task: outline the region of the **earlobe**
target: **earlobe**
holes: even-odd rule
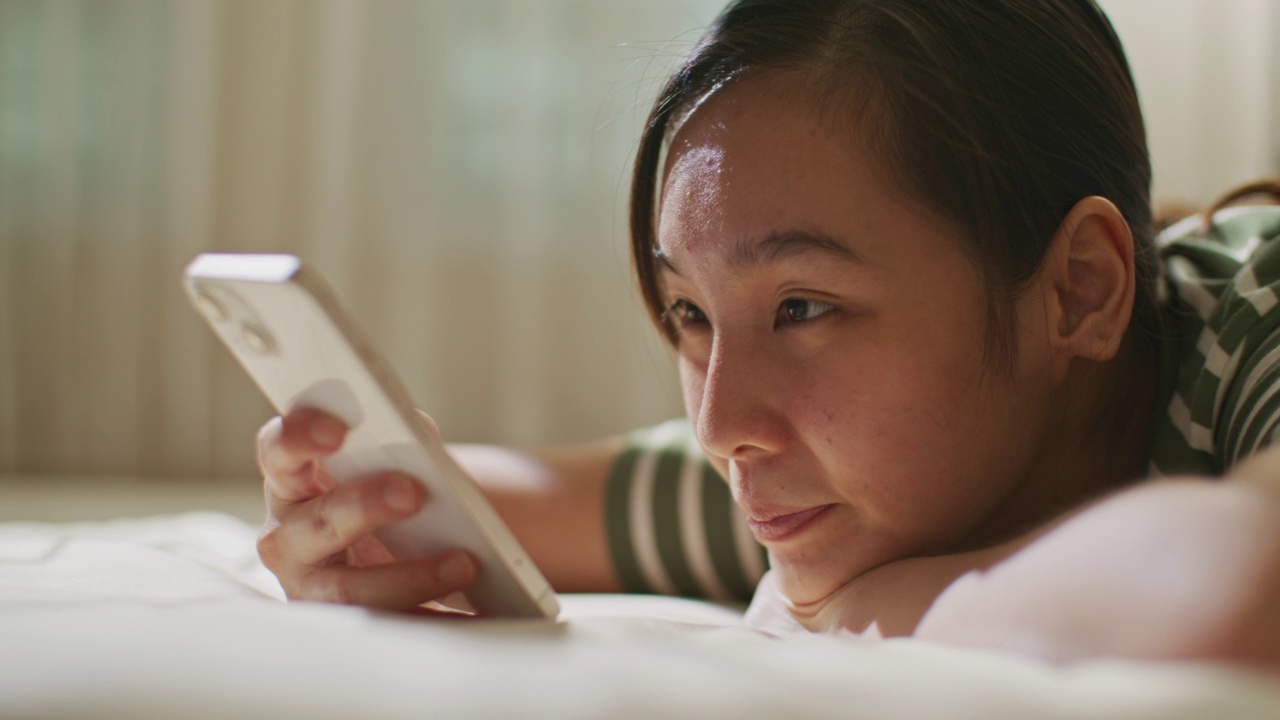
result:
[[[1111,359],[1118,351],[1131,319],[1135,290],[1135,275],[1133,238],[1128,223],[1115,205],[1104,198],[1092,196],[1078,202],[1060,224],[1046,258],[1045,271],[1052,275],[1048,279],[1051,341],[1063,373],[1074,357],[1101,362]]]

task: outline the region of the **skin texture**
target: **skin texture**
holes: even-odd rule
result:
[[[1120,479],[1078,429],[1092,409],[1064,401],[1067,386],[1109,381],[1072,371],[1072,359],[1115,356],[1133,302],[1132,258],[1092,263],[1110,273],[1098,280],[1089,262],[1063,261],[1061,278],[1046,273],[1017,301],[1018,352],[1011,373],[992,371],[984,355],[984,296],[978,275],[954,230],[894,190],[875,159],[847,129],[834,129],[789,91],[784,74],[736,82],[709,99],[679,131],[668,156],[658,235],[665,295],[680,332],[677,348],[687,410],[701,442],[769,551],[776,584],[795,610],[815,609],[842,586],[873,568],[904,557],[951,552],[1027,529]],[[1077,221],[1111,244],[1110,229],[1086,211]],[[1074,295],[1061,290],[1075,272]]]

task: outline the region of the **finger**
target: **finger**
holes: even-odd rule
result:
[[[264,478],[269,505],[274,499],[289,504],[312,498],[328,489],[329,483],[322,482],[316,461],[330,455],[341,446],[346,434],[346,427],[340,420],[322,412],[313,410],[300,410],[271,420],[260,429],[258,460]]]
[[[476,561],[465,551],[451,551],[407,562],[361,568],[341,565],[327,566],[316,569],[308,577],[303,599],[350,604],[393,610],[410,609],[468,587],[474,582],[478,569]]]
[[[280,514],[279,541],[283,555],[303,564],[315,564],[349,548],[359,539],[390,523],[410,517],[421,508],[427,497],[425,486],[404,473],[387,472],[339,486],[310,501],[292,506]]]

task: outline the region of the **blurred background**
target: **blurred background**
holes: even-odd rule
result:
[[[447,440],[529,445],[590,439],[676,416],[682,411],[671,358],[648,324],[632,285],[625,236],[626,172],[641,123],[663,74],[722,6],[721,0],[0,0],[0,472],[12,486],[18,476],[87,475],[169,478],[254,478],[253,433],[271,411],[180,294],[180,270],[200,251],[281,251],[301,254],[323,272],[373,334],[422,406],[437,419]],[[1280,171],[1280,2],[1273,0],[1103,0],[1131,57],[1147,119],[1158,203],[1202,204],[1235,183]]]

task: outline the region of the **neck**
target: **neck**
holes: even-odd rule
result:
[[[1134,482],[1146,474],[1150,433],[1159,393],[1158,363],[1153,354],[1145,353],[1126,340],[1116,358],[1107,363],[1077,362],[1069,371],[1067,380],[1057,389],[1055,406],[1060,409],[1058,420],[1049,424],[1041,445],[1044,449],[1024,481],[1009,495],[999,508],[962,543],[961,551],[989,546],[1022,534],[1101,495]]]

